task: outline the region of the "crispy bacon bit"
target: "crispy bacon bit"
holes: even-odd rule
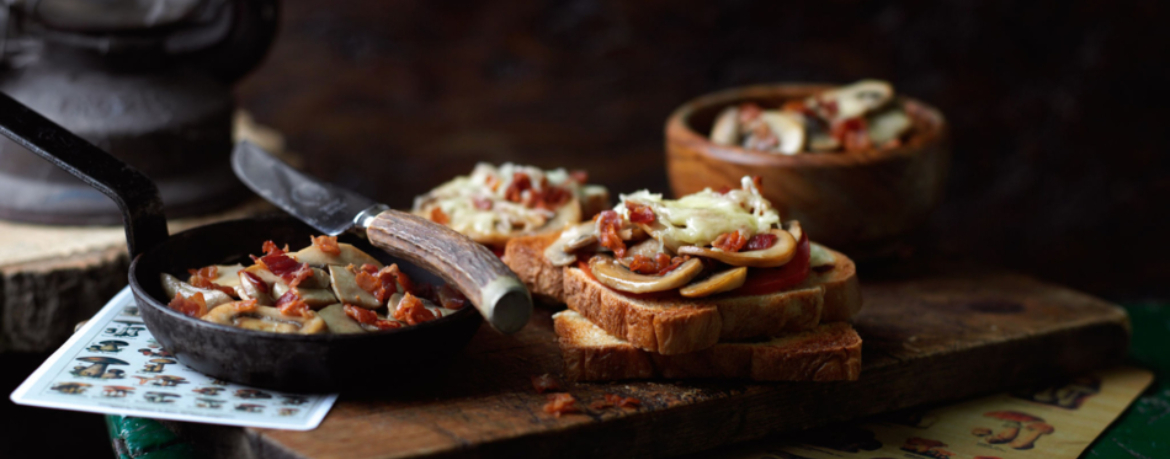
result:
[[[373,311],[349,304],[344,304],[343,308],[347,316],[356,321],[362,324],[373,325],[379,320],[376,313]]]
[[[442,307],[448,309],[457,310],[461,309],[465,306],[467,301],[463,294],[454,288],[449,284],[444,284],[436,289],[436,303]]]
[[[619,395],[611,394],[605,394],[605,401],[611,405],[626,408],[636,408],[640,406],[640,400],[630,397],[623,397]]]
[[[868,149],[872,147],[872,143],[868,135],[867,128],[867,124],[864,118],[856,117],[837,122],[832,125],[830,134],[841,143],[846,151],[852,151]]]
[[[312,245],[318,247],[322,253],[333,255],[340,255],[341,253],[340,247],[338,244],[336,236],[329,236],[324,235],[316,237],[311,237]]]
[[[768,233],[761,233],[753,236],[747,243],[746,250],[751,251],[767,249],[774,245],[778,238],[774,234]]]
[[[313,274],[308,265],[298,262],[294,259],[285,255],[285,251],[278,248],[270,241],[266,241],[265,246],[267,254],[258,258],[254,256],[252,257],[255,262],[280,277],[292,286],[292,281],[300,277],[302,280]]]
[[[800,112],[802,113],[806,111],[806,106],[804,102],[800,100],[788,100],[782,104],[781,109],[783,111],[796,112]]]
[[[544,392],[551,391],[561,390],[558,380],[550,374],[545,374],[530,377],[533,386],[537,394],[543,394]]]
[[[429,216],[430,220],[434,222],[442,225],[446,225],[450,222],[450,218],[442,209],[438,207],[434,207],[431,211]]]
[[[234,297],[236,293],[232,288],[215,284],[212,280],[218,277],[218,268],[213,265],[196,270],[188,270],[190,276],[188,283],[198,288],[213,290],[218,290]]]
[[[296,288],[291,288],[283,295],[277,299],[275,306],[283,315],[302,317],[311,317],[313,313],[308,305],[303,302]]]
[[[742,230],[738,230],[734,232],[724,233],[718,236],[712,244],[712,247],[728,252],[737,252],[743,248],[747,243],[748,239]]]
[[[178,294],[168,303],[168,307],[173,310],[191,317],[201,317],[207,313],[207,308],[203,293],[196,293],[190,298],[186,298]]]
[[[436,319],[436,315],[426,308],[421,300],[410,293],[408,291],[394,310],[393,314],[395,319],[405,322],[410,325],[414,325]]]
[[[836,117],[839,112],[839,108],[836,100],[831,99],[827,100],[819,99],[818,97],[818,102],[824,113],[826,119],[832,119]]]
[[[598,224],[600,244],[604,247],[608,248],[613,251],[616,256],[620,258],[625,256],[626,251],[626,247],[624,242],[618,234],[618,232],[623,225],[621,216],[616,212],[612,210],[607,210],[600,213]]]
[[[756,176],[752,176],[752,180],[756,188],[761,188],[762,186],[762,177],[757,175]]]
[[[520,172],[516,172],[513,176],[512,181],[509,185],[504,194],[506,200],[519,203],[523,202],[523,192],[532,188],[532,183],[530,178],[526,173]]]
[[[680,257],[675,257],[670,260],[669,263],[659,270],[658,275],[664,275],[669,272],[672,271],[680,266],[691,258],[689,255],[684,255]]]
[[[576,404],[576,400],[570,393],[554,393],[547,396],[548,402],[544,405],[543,410],[547,413],[559,418],[562,414],[579,413],[580,411]]]
[[[265,293],[269,293],[270,289],[268,285],[257,275],[251,272],[245,271],[241,271],[245,279],[250,283],[255,286],[258,291]]]
[[[649,206],[641,205],[635,203],[627,202],[626,204],[629,214],[629,220],[634,223],[651,223],[657,218],[653,211]]]
[[[493,202],[487,198],[479,197],[472,197],[472,203],[476,209],[485,211],[493,209]]]
[[[613,406],[609,401],[605,400],[597,400],[590,404],[590,408],[594,410],[600,410],[612,407]]]
[[[289,287],[294,288],[300,285],[305,280],[314,276],[314,272],[310,266],[302,263],[298,269],[290,274],[291,279],[287,280]]]
[[[383,268],[377,273],[382,280],[383,273],[387,273],[395,277],[398,284],[400,284],[405,292],[419,295],[420,293],[411,279],[404,273],[400,269],[397,264],[391,264],[391,265]],[[395,294],[397,286],[394,292],[390,292]]]
[[[374,326],[381,330],[395,329],[403,327],[402,323],[395,320],[385,320],[379,319],[374,322]]]
[[[262,250],[266,255],[270,255],[276,253],[283,253],[288,251],[287,243],[283,250],[276,245],[273,241],[269,240],[264,242]]]
[[[632,261],[630,262],[629,269],[634,272],[642,274],[648,274],[657,272],[660,269],[655,260],[643,255],[639,254],[634,256]]]
[[[536,206],[544,209],[555,210],[571,199],[572,194],[567,188],[552,185],[548,183],[546,178],[542,183],[542,191],[538,197]]]
[[[588,180],[588,172],[584,170],[574,170],[569,173],[569,178],[579,184],[586,184]]]
[[[759,118],[763,110],[759,105],[750,102],[741,104],[739,108],[739,122],[742,124],[750,123]]]
[[[258,304],[256,299],[250,299],[232,303],[234,308],[238,312],[243,313],[252,312],[257,309]]]
[[[493,192],[497,191],[501,183],[500,179],[494,175],[490,175],[485,178],[485,185],[489,187]]]

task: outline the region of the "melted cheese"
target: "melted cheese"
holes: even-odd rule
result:
[[[626,202],[648,206],[654,211],[656,222],[651,227],[650,234],[671,248],[686,245],[707,246],[721,234],[742,230],[748,237],[779,227],[780,215],[761,194],[749,176],[741,179],[741,189],[733,190],[720,194],[708,188],[700,192],[685,196],[677,200],[663,199],[660,194],[654,194],[644,190],[628,195],[621,195],[621,202],[616,209],[625,219],[630,218]]]
[[[533,167],[506,163],[498,167],[480,162],[469,176],[460,176],[415,199],[413,212],[428,219],[434,209],[438,207],[449,219],[447,226],[480,242],[490,242],[494,238],[539,229],[556,215],[554,211],[529,207],[505,199],[505,194],[517,173],[524,173],[530,178],[533,189],[540,191],[545,178],[550,185],[564,188],[576,195],[581,194],[581,186],[562,168],[546,171]],[[491,203],[491,209],[481,209],[475,206],[476,201]]]

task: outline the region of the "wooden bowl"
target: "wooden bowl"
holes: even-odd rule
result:
[[[907,235],[923,223],[942,198],[950,156],[947,127],[944,117],[934,108],[912,98],[899,97],[913,123],[913,130],[899,147],[852,152],[804,154],[789,156],[715,144],[707,138],[715,118],[726,106],[752,101],[767,109],[779,107],[785,100],[800,99],[833,86],[825,84],[789,84],[785,83],[734,88],[702,96],[685,103],[670,116],[666,126],[666,163],[672,190],[677,197],[707,188],[738,187],[740,178],[746,175],[762,177],[761,192],[773,203],[784,220],[799,220],[813,239],[856,258],[870,258],[889,254],[903,244]]]

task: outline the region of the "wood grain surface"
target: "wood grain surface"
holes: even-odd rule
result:
[[[562,366],[548,310],[538,310],[527,328],[514,336],[504,336],[485,327],[445,373],[395,388],[389,383],[371,395],[344,395],[319,428],[308,433],[173,423],[173,429],[209,448],[234,457],[281,458],[359,458],[503,456],[512,457],[579,456],[656,457],[694,452],[726,444],[932,402],[951,400],[1108,365],[1124,356],[1129,336],[1129,321],[1122,309],[1090,296],[1012,273],[929,270],[868,282],[863,286],[866,305],[854,324],[864,340],[862,376],[858,382],[753,384],[730,381],[659,381],[564,384],[584,408],[609,392],[642,400],[640,409],[611,408],[555,417],[543,412],[545,396],[534,393],[529,377],[544,373],[559,374]],[[373,364],[393,364],[389,358]]]

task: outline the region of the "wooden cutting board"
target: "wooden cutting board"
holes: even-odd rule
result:
[[[1114,364],[1124,356],[1130,336],[1126,312],[1097,298],[1014,274],[951,268],[885,275],[885,279],[863,279],[864,307],[854,324],[864,341],[862,377],[857,382],[760,384],[720,381],[585,383],[564,385],[585,407],[609,393],[641,399],[642,408],[593,411],[557,418],[542,412],[545,396],[534,393],[529,377],[545,373],[560,374],[561,364],[548,310],[539,309],[526,330],[508,338],[483,327],[452,367],[437,378],[379,396],[344,396],[317,430],[305,432],[234,428],[175,423],[171,427],[201,444],[231,457],[376,458],[435,456],[545,457],[590,456],[644,457],[683,454],[781,432],[801,429],[932,402],[952,400]],[[371,365],[393,365],[393,354],[371,359]]]

